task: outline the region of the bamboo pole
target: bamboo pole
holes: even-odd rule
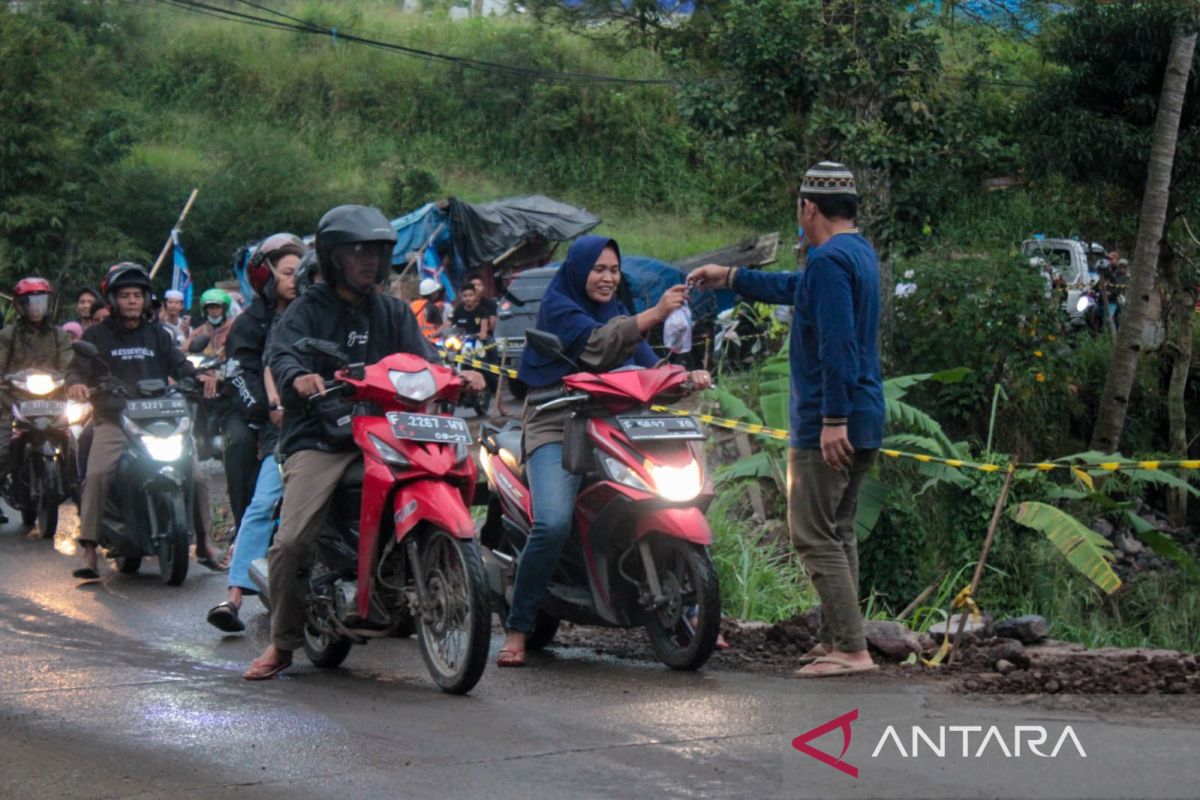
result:
[[[150,278],[153,279],[157,273],[173,243],[173,237],[169,235],[167,240],[154,263],[150,272]],[[172,231],[180,229],[194,202],[198,194],[198,188],[194,188],[191,193],[177,221],[173,227]]]

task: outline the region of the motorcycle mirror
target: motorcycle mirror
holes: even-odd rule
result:
[[[166,382],[160,379],[144,379],[137,382],[137,387],[139,394],[146,395],[154,395],[164,392],[167,386]]]
[[[203,352],[210,342],[211,337],[205,333],[192,339],[188,345],[188,353],[193,354],[198,354]]]
[[[99,352],[95,345],[89,342],[81,340],[78,340],[71,343],[71,347],[74,353],[85,358],[94,359],[98,357]]]
[[[349,360],[347,355],[334,343],[326,340],[308,337],[304,337],[296,342],[295,346],[296,350],[305,355],[325,355],[343,364]]]
[[[562,341],[555,334],[531,328],[526,330],[526,340],[536,353],[546,358],[564,358]]]

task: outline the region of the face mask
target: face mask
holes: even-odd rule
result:
[[[218,315],[214,317],[213,315],[207,315],[206,318],[209,324],[214,327],[219,327],[224,321],[224,315]]]
[[[39,321],[45,317],[48,311],[49,303],[49,299],[48,295],[41,294],[30,296],[27,301],[27,313],[30,319],[34,321]]]

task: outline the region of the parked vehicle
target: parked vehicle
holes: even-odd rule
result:
[[[10,506],[19,511],[24,526],[36,524],[42,538],[53,538],[57,529],[59,507],[77,489],[77,474],[74,464],[74,439],[70,428],[87,415],[86,404],[67,402],[63,396],[64,377],[59,373],[30,369],[4,376],[6,392],[14,399],[11,407],[12,435],[9,453],[10,467],[2,482],[3,496]]]
[[[1086,325],[1085,315],[1089,306],[1081,302],[1087,291],[1097,283],[1100,275],[1093,269],[1097,256],[1103,256],[1105,250],[1097,243],[1090,244],[1072,239],[1034,239],[1023,240],[1020,253],[1029,259],[1030,266],[1042,273],[1046,281],[1048,291],[1058,288],[1066,293],[1062,306],[1073,326],[1082,327]]]
[[[672,669],[696,670],[710,657],[720,630],[720,596],[717,575],[708,550],[713,536],[703,513],[714,495],[711,483],[705,476],[701,443],[705,436],[695,418],[651,412],[649,405],[674,401],[689,391],[687,370],[674,365],[647,369],[624,369],[601,374],[579,372],[566,376],[561,395],[541,402],[543,407],[570,406],[573,410],[564,441],[564,467],[585,476],[576,501],[572,534],[556,568],[526,648],[537,649],[551,642],[562,619],[582,624],[618,627],[644,627],[657,657]],[[484,424],[480,457],[492,495],[480,536],[494,603],[502,619],[507,617],[518,559],[532,528],[532,501],[520,461],[521,429],[515,422],[500,428]],[[555,335],[530,329],[526,341],[540,353],[561,357],[562,345]]]
[[[451,354],[482,361],[499,366],[500,360],[494,340],[477,335],[466,333],[456,328],[449,328],[437,343],[438,348]],[[469,394],[463,393],[458,400],[457,406],[471,408],[479,418],[487,416],[498,385],[498,376],[488,371],[482,371],[486,387],[484,391]],[[471,367],[456,362],[452,366],[455,372],[460,372]]]
[[[541,267],[523,271],[509,284],[499,299],[496,329],[494,334],[498,352],[509,367],[516,369],[523,353],[526,342],[526,329],[535,328],[542,298],[557,271],[557,267]]]
[[[439,402],[456,403],[464,382],[452,370],[400,352],[365,368],[343,369],[325,392],[354,399],[353,436],[364,457],[360,468],[347,470],[336,492],[317,544],[314,565],[307,579],[306,655],[314,665],[330,669],[342,663],[354,645],[415,630],[427,669],[439,687],[450,693],[467,693],[476,685],[487,663],[491,624],[486,583],[469,506],[475,489],[476,469],[468,453],[472,438],[464,419],[428,412]],[[296,345],[304,352],[321,353],[345,364],[348,359],[334,343],[307,338]],[[270,604],[268,562],[264,557],[251,566],[251,578]]]
[[[187,396],[197,393],[191,379],[171,385],[160,379],[141,380],[134,388],[106,376],[92,392],[96,402],[123,406],[118,420],[126,438],[126,449],[120,460],[111,487],[97,543],[103,556],[118,562],[120,573],[137,574],[145,557],[157,557],[162,578],[168,585],[182,585],[188,572],[194,506],[192,421]],[[94,345],[79,340],[71,345],[78,357],[94,359],[107,370]]]

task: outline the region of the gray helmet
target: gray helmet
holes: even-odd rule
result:
[[[343,205],[327,211],[318,224],[316,235],[316,250],[319,267],[326,281],[332,285],[343,284],[359,295],[366,296],[375,291],[375,286],[384,284],[389,276],[392,251],[397,241],[396,233],[385,216],[376,208],[357,205]],[[366,284],[352,284],[344,277],[342,267],[335,256],[341,253],[340,246],[353,246],[373,252],[382,260],[373,281]]]
[[[315,250],[307,250],[301,260],[296,270],[295,277],[297,291],[300,295],[308,288],[314,285],[319,274],[317,264],[317,255]]]

